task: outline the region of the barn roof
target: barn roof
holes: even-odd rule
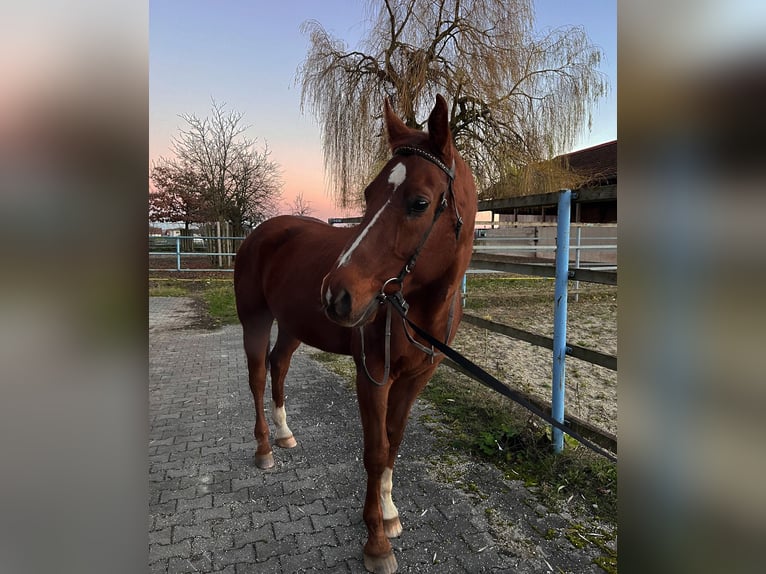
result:
[[[617,176],[617,139],[594,146],[558,156],[554,159],[562,162],[565,167],[586,178],[587,182],[581,186],[586,187],[599,184],[615,183]]]

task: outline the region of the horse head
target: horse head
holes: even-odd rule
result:
[[[350,327],[363,325],[375,316],[379,294],[385,290],[406,289],[409,294],[438,281],[442,287],[460,280],[470,257],[473,239],[472,232],[476,209],[476,194],[472,174],[454,147],[449,124],[447,102],[437,94],[436,103],[429,117],[427,132],[411,129],[395,114],[386,99],[384,106],[384,116],[389,146],[393,155],[365,190],[366,211],[360,223],[322,283],[321,295],[326,315],[334,322]],[[459,233],[464,222],[468,229]]]

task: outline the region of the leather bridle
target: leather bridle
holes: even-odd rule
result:
[[[404,156],[415,155],[428,161],[441,169],[448,176],[448,188],[442,193],[431,223],[411,256],[398,275],[385,281],[377,297],[379,304],[391,303],[396,306],[399,313],[402,317],[403,328],[409,342],[426,354],[430,356],[432,361],[437,354],[432,345],[430,348],[418,343],[410,333],[404,319],[409,307],[403,296],[402,287],[404,280],[412,271],[420,254],[438,219],[446,209],[451,196],[456,216],[455,234],[458,239],[463,224],[463,220],[459,213],[454,193],[453,184],[455,177],[455,162],[450,169],[436,156],[419,148],[408,146],[400,146],[393,151],[394,156],[400,155]],[[384,374],[381,382],[376,381],[367,368],[364,347],[364,326],[359,326],[361,343],[361,363],[368,378],[375,386],[383,386],[387,383],[390,370],[391,304],[387,308],[384,349]],[[456,290],[450,309],[445,340],[448,341],[451,333],[456,301],[458,292]],[[386,288],[393,284],[398,284],[400,288],[391,294],[386,294]]]

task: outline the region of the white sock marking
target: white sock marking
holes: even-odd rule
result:
[[[393,469],[387,468],[383,471],[381,478],[381,484],[380,499],[384,521],[398,517],[398,511],[392,500],[392,479]]]
[[[286,411],[284,406],[278,408],[273,400],[272,402],[272,419],[276,427],[275,432],[275,438],[279,439],[283,438],[287,438],[293,435],[286,422]]]
[[[384,210],[391,203],[391,197],[389,197],[385,204],[381,207],[368,224],[357,237],[350,247],[345,251],[341,255],[337,266],[338,268],[344,266],[348,263],[353,252],[359,245],[369,231],[376,222]],[[392,169],[389,175],[388,182],[394,185],[391,196],[403,182],[406,177],[406,167],[401,163],[397,163]]]

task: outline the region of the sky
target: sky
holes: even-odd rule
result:
[[[160,157],[171,157],[170,144],[172,138],[184,124],[179,114],[209,115],[212,99],[244,114],[244,123],[250,127],[246,135],[256,139],[259,147],[267,143],[273,158],[282,168],[284,214],[300,192],[309,203],[314,216],[325,220],[330,217],[353,215],[337,209],[327,191],[318,123],[309,113],[300,110],[300,87],[295,83],[296,73],[308,50],[309,40],[299,29],[306,20],[316,20],[333,35],[344,40],[348,48],[356,48],[367,29],[366,3],[359,0],[284,0],[277,2],[262,0],[151,0],[149,37],[149,101],[150,107],[149,140],[150,165]],[[594,44],[602,49],[605,56],[601,66],[610,86],[609,94],[594,111],[592,129],[583,133],[572,151],[616,139],[617,49],[617,0],[535,0],[537,29],[541,30],[567,25],[582,26]]]

